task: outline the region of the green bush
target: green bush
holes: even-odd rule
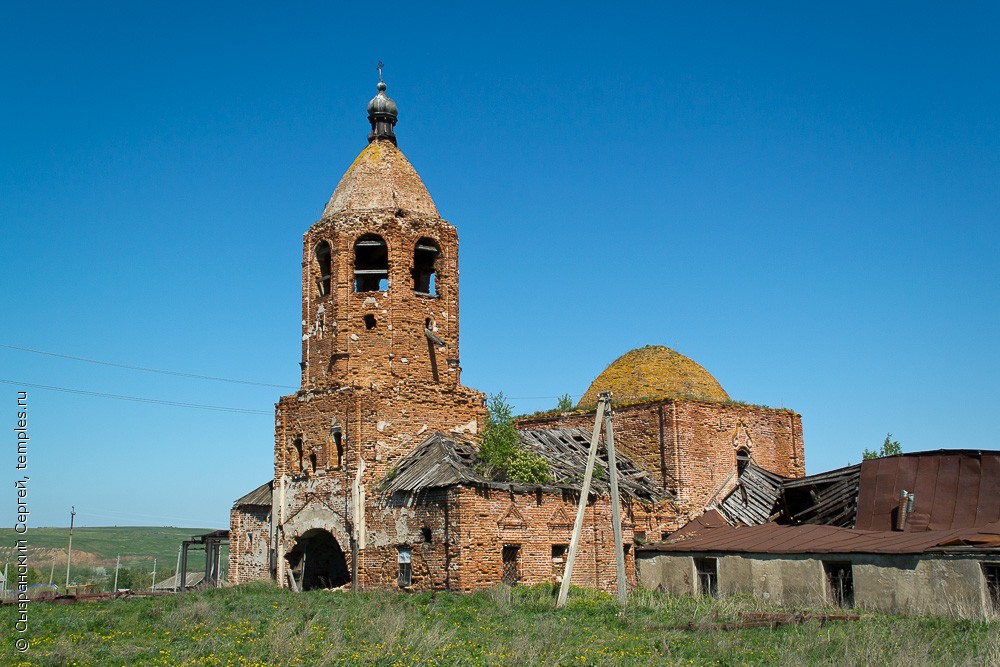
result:
[[[528,484],[543,484],[552,480],[548,465],[543,458],[527,449],[521,444],[518,432],[513,423],[512,407],[506,402],[504,395],[500,393],[490,396],[487,404],[488,414],[487,423],[480,436],[480,448],[478,456],[477,468],[486,475],[499,481],[516,481]]]

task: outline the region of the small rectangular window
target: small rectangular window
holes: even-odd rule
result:
[[[823,564],[826,577],[828,592],[828,602],[840,607],[852,607],[854,603],[853,582],[853,568],[851,562],[838,562],[824,561]]]
[[[409,587],[412,583],[411,548],[407,546],[402,546],[398,548],[398,585],[401,587]]]
[[[504,545],[502,551],[502,575],[501,582],[512,586],[518,583],[519,579],[519,557],[520,545]]]
[[[714,597],[718,597],[718,560],[715,558],[696,558],[694,559],[698,582],[698,594],[705,596]]]
[[[551,547],[552,569],[552,574],[559,582],[564,574],[566,561],[568,553],[568,544],[553,544]]]
[[[987,593],[995,611],[1000,612],[1000,563],[983,563],[982,567],[986,583]]]

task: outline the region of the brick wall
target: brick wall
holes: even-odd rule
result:
[[[715,494],[727,489],[736,473],[736,454],[741,449],[746,449],[755,463],[773,472],[790,477],[802,477],[805,471],[801,416],[789,410],[739,404],[681,399],[669,399],[614,408],[613,423],[616,446],[656,477],[658,481],[676,494],[678,521],[696,516]],[[596,413],[592,411],[540,417],[527,417],[518,421],[518,428],[534,429],[574,427],[592,429]]]
[[[232,583],[244,583],[269,577],[269,555],[270,545],[269,524],[270,507],[250,506],[243,506],[231,510],[230,519],[230,533],[228,565],[228,580]]]

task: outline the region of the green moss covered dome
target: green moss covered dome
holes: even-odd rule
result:
[[[600,391],[612,391],[615,404],[635,403],[647,400],[680,397],[721,401],[729,401],[729,396],[714,377],[695,361],[669,348],[662,346],[647,346],[627,352],[612,363],[595,379],[579,402],[578,407],[589,407],[596,404]]]

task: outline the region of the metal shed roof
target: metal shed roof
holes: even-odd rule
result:
[[[663,543],[642,547],[641,551],[660,552],[714,552],[760,554],[839,554],[857,553],[880,554],[919,554],[939,548],[954,547],[979,548],[1000,550],[1000,522],[976,529],[911,532],[861,530],[821,525],[782,525],[771,523],[753,526],[729,526],[714,509],[688,524]]]
[[[899,505],[899,495],[902,490],[915,494],[914,503],[906,525],[907,532],[951,530],[981,526],[1000,521],[1000,452],[973,450],[939,450],[869,460],[862,463],[858,501],[856,529],[886,531],[892,530],[894,512]]]

